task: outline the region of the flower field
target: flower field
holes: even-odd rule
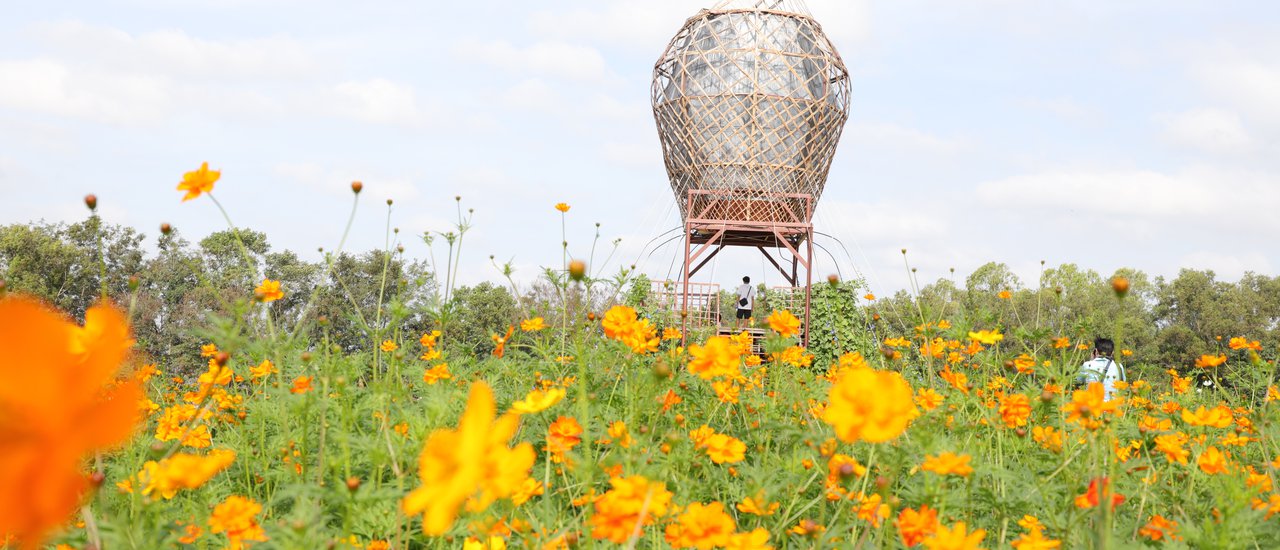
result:
[[[1274,482],[1279,460],[1274,350],[1238,335],[1224,335],[1218,350],[1187,364],[1138,369],[1109,401],[1101,384],[1073,383],[1092,346],[1078,335],[1037,334],[1036,320],[1011,317],[984,324],[961,309],[937,317],[921,311],[918,325],[865,338],[823,362],[801,345],[801,321],[785,310],[765,312],[763,353],[752,353],[752,335],[718,336],[646,316],[605,285],[594,285],[587,265],[569,261],[547,276],[562,300],[541,311],[531,307],[488,336],[493,345],[482,354],[461,353],[447,345],[464,327],[438,311],[424,330],[408,330],[409,307],[396,301],[395,284],[385,284],[376,319],[361,319],[365,339],[353,349],[330,338],[334,319],[313,315],[288,330],[269,307],[296,292],[264,272],[231,303],[233,313],[187,329],[202,342],[182,352],[203,367],[190,373],[169,368],[179,359],[133,352],[135,327],[143,324],[128,293],[100,302],[78,320],[15,290],[0,297],[0,541],[14,548],[730,548],[825,548],[1030,549],[1126,547],[1273,548],[1280,544],[1280,497]],[[183,200],[206,198],[219,176],[205,166],[183,178]],[[852,316],[876,318],[880,301],[868,293]],[[1125,301],[1128,282],[1117,278],[1106,290]]]

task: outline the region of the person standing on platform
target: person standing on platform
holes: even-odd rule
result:
[[[752,316],[752,312],[754,304],[754,289],[750,283],[749,275],[742,278],[743,284],[737,288],[736,294],[738,299],[735,323],[735,330],[740,329],[744,323],[748,323]]]

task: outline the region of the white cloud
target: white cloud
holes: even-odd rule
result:
[[[91,25],[76,20],[34,26],[35,32],[56,51],[84,63],[120,71],[167,74],[202,80],[222,81],[231,78],[273,79],[294,78],[317,73],[324,65],[304,44],[283,36],[216,41],[193,37],[179,29],[167,29],[135,34],[111,27]]]
[[[640,52],[651,52],[654,61],[687,19],[714,3],[706,0],[671,0],[660,2],[645,0],[609,0],[591,3],[594,8],[562,11],[549,10],[533,13],[529,23],[533,31],[538,34],[562,39],[589,40],[604,47],[623,48]],[[839,49],[847,49],[866,38],[870,28],[869,4],[863,0],[807,0],[811,13]]]
[[[1251,151],[1256,145],[1242,124],[1239,116],[1234,113],[1216,109],[1198,109],[1180,113],[1156,115],[1155,119],[1164,126],[1163,138],[1172,144],[1213,153],[1241,153]]]
[[[569,44],[564,42],[537,42],[525,47],[517,47],[503,40],[481,43],[463,43],[454,50],[460,56],[503,69],[511,73],[585,81],[604,82],[613,78],[602,55],[594,48]]]
[[[650,143],[641,144],[633,143],[624,143],[612,142],[604,143],[601,147],[602,157],[609,161],[628,168],[655,168],[661,171],[663,164],[662,154],[656,138]]]
[[[81,118],[107,123],[143,123],[161,120],[171,105],[171,86],[167,79],[153,76],[122,74],[94,69],[75,71],[62,63],[45,58],[25,61],[0,61],[0,81],[5,83],[0,89],[0,106],[12,109]]]
[[[885,146],[926,152],[936,154],[952,154],[965,151],[970,148],[970,144],[962,139],[945,138],[915,129],[888,123],[861,122],[847,124],[842,134],[841,143],[855,143],[865,145]]]
[[[349,81],[338,84],[333,89],[337,96],[337,100],[334,106],[337,112],[364,122],[383,124],[395,124],[413,126],[423,122],[426,113],[420,108],[413,89],[409,86],[380,78],[364,81]]]
[[[1061,97],[1057,98],[1030,98],[1019,101],[1023,107],[1033,110],[1046,112],[1066,120],[1088,124],[1094,124],[1100,120],[1102,116],[1097,109],[1082,104],[1071,98]]]
[[[987,205],[1022,214],[1039,224],[1066,223],[1073,228],[1096,227],[1139,231],[1148,235],[1171,234],[1188,228],[1226,230],[1280,230],[1280,222],[1272,213],[1280,208],[1280,186],[1271,175],[1201,166],[1170,174],[1146,170],[1077,172],[1047,172],[1013,177],[979,184],[975,192],[980,201]]]
[[[1247,50],[1232,46],[1205,47],[1200,61],[1193,69],[1192,74],[1204,88],[1242,113],[1249,119],[1258,119],[1271,125],[1280,125],[1280,62],[1275,61],[1275,54],[1280,52],[1280,47],[1252,47]]]
[[[550,113],[561,111],[565,104],[563,98],[559,92],[543,80],[534,78],[522,81],[504,91],[500,98],[503,105],[509,108]]]

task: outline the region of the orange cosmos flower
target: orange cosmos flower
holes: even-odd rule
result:
[[[669,389],[667,393],[662,398],[662,411],[665,412],[669,411],[671,407],[682,402],[682,398],[672,390]]]
[[[1053,338],[1053,347],[1056,349],[1061,349],[1065,348],[1070,347],[1071,343],[1069,338],[1065,337]]]
[[[1229,348],[1234,350],[1247,349],[1255,351],[1261,351],[1262,347],[1260,342],[1255,340],[1254,341],[1250,341],[1242,337],[1234,337],[1229,340]]]
[[[1068,412],[1067,422],[1072,423],[1077,423],[1086,428],[1092,430],[1101,427],[1104,415],[1108,413],[1114,414],[1122,403],[1120,399],[1105,401],[1105,390],[1102,384],[1098,382],[1091,382],[1086,389],[1074,391],[1072,401],[1063,406],[1062,410]]]
[[[1032,429],[1033,440],[1041,445],[1045,449],[1055,453],[1061,452],[1063,445],[1063,431],[1054,429],[1053,427],[1047,427],[1037,426]]]
[[[1187,464],[1187,460],[1190,452],[1183,447],[1189,440],[1189,436],[1181,432],[1170,433],[1156,436],[1154,440],[1157,451],[1163,453],[1168,461],[1183,464]]]
[[[212,171],[208,169],[208,163],[204,162],[198,170],[184,173],[182,182],[178,184],[177,190],[186,192],[182,200],[183,202],[197,198],[202,194],[211,192],[215,183],[220,177],[220,171]]]
[[[1227,473],[1228,469],[1227,455],[1219,450],[1215,446],[1210,446],[1200,454],[1197,460],[1198,467],[1205,473],[1210,475]]]
[[[519,414],[532,414],[549,408],[562,400],[566,393],[564,389],[558,388],[553,388],[545,391],[539,390],[533,390],[526,395],[525,399],[512,403],[510,411]]]
[[[452,379],[452,375],[450,371],[447,363],[441,363],[425,370],[423,376],[423,381],[429,385],[433,385],[442,380]]]
[[[611,489],[596,499],[593,505],[594,513],[589,520],[592,530],[592,537],[620,544],[626,542],[637,529],[653,524],[657,518],[666,517],[671,505],[672,493],[666,490],[665,484],[651,481],[642,476],[633,476],[625,478],[614,478],[610,480]]]
[[[514,326],[509,326],[504,336],[499,336],[495,333],[490,336],[495,345],[492,355],[498,358],[502,358],[505,353],[505,346],[513,334],[514,332]]]
[[[971,456],[967,454],[958,454],[948,451],[935,456],[927,456],[921,467],[922,470],[931,472],[941,475],[957,475],[962,477],[966,477],[972,473],[973,469],[969,464]]]
[[[915,546],[934,533],[939,526],[937,511],[932,509],[927,505],[922,505],[919,509],[905,508],[901,511],[894,522],[904,546],[908,547]]]
[[[1029,397],[1024,394],[1019,393],[1010,395],[1001,400],[998,411],[1007,427],[1014,428],[1025,426],[1029,417],[1031,410]]]
[[[624,421],[619,420],[609,424],[607,431],[609,438],[618,445],[623,448],[629,448],[633,441],[629,433],[628,427]]]
[[[1011,546],[1016,550],[1055,550],[1061,547],[1062,541],[1046,537],[1043,533],[1043,526],[1032,528],[1026,533],[1011,542]]]
[[[400,347],[392,340],[384,340],[380,346],[380,350],[384,352],[390,353],[395,351]]]
[[[15,546],[25,549],[40,548],[49,532],[63,524],[78,507],[89,486],[83,467],[86,457],[121,444],[131,436],[142,414],[136,405],[144,396],[137,378],[117,379],[133,344],[125,314],[108,304],[95,305],[86,312],[83,328],[34,299],[13,295],[0,298],[0,497],[0,541],[12,536]]]
[[[267,538],[256,517],[262,510],[262,506],[252,499],[236,495],[232,495],[214,508],[209,519],[210,533],[225,533],[229,543],[229,548],[244,548],[244,541],[266,541]]]
[[[1217,428],[1225,428],[1231,426],[1233,422],[1233,416],[1230,408],[1223,405],[1220,405],[1214,408],[1206,410],[1202,405],[1193,413],[1184,409],[1181,413],[1181,417],[1183,421],[1193,426],[1201,426]]]
[[[1095,507],[1105,500],[1110,500],[1112,509],[1121,504],[1126,500],[1125,496],[1118,493],[1113,494],[1108,477],[1100,477],[1092,480],[1089,485],[1085,494],[1079,495],[1075,498],[1074,503],[1078,508],[1087,509]]]
[[[997,330],[983,330],[976,332],[969,332],[968,336],[970,340],[986,345],[992,345],[1004,339],[1004,336]]]
[[[431,349],[436,347],[438,340],[442,334],[440,330],[434,330],[428,333],[423,333],[419,340],[421,345],[426,348]]]
[[[1145,525],[1138,530],[1138,534],[1152,541],[1169,540],[1181,540],[1181,537],[1176,534],[1177,522],[1169,520],[1160,515],[1153,515]]]
[[[263,302],[269,302],[276,301],[283,298],[284,294],[280,287],[281,283],[278,280],[264,279],[260,285],[254,291],[256,297]]]
[[[1003,300],[1007,300],[1011,299],[1012,295],[1009,290],[1003,290],[998,293],[998,298]]]
[[[689,350],[691,358],[687,366],[690,372],[704,379],[709,379],[723,376],[732,377],[740,374],[741,348],[735,344],[731,338],[723,336],[711,336],[703,347],[696,344],[690,345]]]
[[[207,456],[178,453],[159,462],[149,461],[144,464],[143,470],[136,477],[144,486],[143,495],[157,495],[167,500],[172,498],[181,489],[196,489],[234,462],[236,454],[233,450],[220,449],[213,451]]]
[[[548,427],[547,444],[546,448],[551,457],[553,462],[562,462],[565,453],[569,452],[581,442],[582,426],[572,417],[561,416]]]
[[[881,522],[890,517],[890,510],[888,505],[883,503],[883,497],[879,494],[874,494],[867,496],[859,492],[854,498],[856,502],[855,508],[855,513],[858,518],[871,523],[873,527],[879,527]]]
[[[823,412],[823,420],[834,427],[838,438],[846,442],[864,441],[873,442],[883,442],[895,438],[903,432],[916,413],[912,400],[912,388],[897,372],[880,371],[869,369],[852,369],[832,386],[829,393],[830,404]]]
[[[923,388],[917,391],[915,402],[917,406],[926,411],[930,411],[935,409],[944,401],[944,397],[931,388]]]
[[[700,444],[713,462],[719,464],[740,462],[744,459],[746,446],[742,441],[727,435],[718,433],[705,438]]]
[[[764,503],[768,501],[764,497],[762,491],[754,497],[749,496],[744,498],[742,502],[736,505],[737,510],[742,513],[760,516],[772,516],[780,507],[780,502]]]
[[[423,532],[429,535],[443,535],[453,524],[459,509],[465,501],[470,511],[481,512],[497,499],[509,497],[521,488],[534,462],[535,453],[530,443],[521,443],[513,448],[508,446],[519,426],[519,416],[508,413],[495,420],[495,408],[492,391],[486,383],[479,381],[472,384],[466,408],[456,429],[438,429],[429,436],[419,458],[419,476],[423,484],[409,493],[401,502],[404,513],[412,515],[423,514]]]
[[[685,508],[665,530],[665,540],[675,548],[714,548],[728,545],[730,536],[737,530],[732,516],[725,512],[722,502],[713,502],[708,504],[692,503]]]
[[[986,535],[986,531],[981,528],[968,533],[966,522],[958,522],[951,527],[939,526],[934,534],[924,539],[923,544],[929,550],[981,550],[979,545]]]
[[[785,339],[799,333],[800,320],[788,311],[784,310],[780,311],[776,310],[771,313],[767,319],[769,327]]]
[[[299,376],[293,380],[290,392],[294,394],[301,394],[309,392],[313,389],[312,384],[313,376]]]
[[[1202,355],[1195,361],[1195,367],[1204,368],[1212,368],[1217,367],[1225,363],[1227,359],[1226,354],[1211,355]]]
[[[773,547],[768,545],[769,535],[769,531],[762,527],[758,527],[750,532],[741,532],[730,535],[728,543],[724,548],[726,550],[773,550]]]
[[[555,209],[563,213],[567,213],[571,207],[566,203],[561,202],[555,205]]]
[[[251,378],[256,379],[264,378],[274,373],[278,373],[279,371],[270,360],[263,359],[265,360],[257,366],[250,367]]]

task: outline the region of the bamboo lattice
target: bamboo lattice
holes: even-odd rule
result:
[[[685,199],[690,189],[726,191],[733,197],[714,205],[719,218],[756,222],[777,222],[804,208],[787,194],[810,194],[815,202],[822,192],[841,131],[848,117],[850,90],[848,72],[832,44],[798,0],[743,0],[721,3],[688,19],[656,63],[652,88],[652,102],[669,178],[683,217],[690,215]]]

